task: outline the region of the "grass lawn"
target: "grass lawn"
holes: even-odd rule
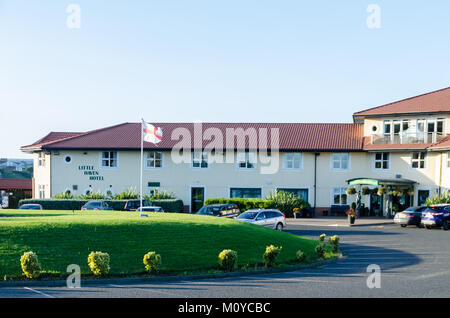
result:
[[[309,262],[317,260],[314,249],[318,242],[310,239],[298,237],[291,234],[233,220],[215,217],[169,213],[149,213],[147,218],[140,218],[137,212],[118,212],[44,211],[0,210],[0,277],[17,278],[22,275],[20,264],[20,256],[27,251],[33,251],[37,254],[43,270],[54,275],[66,275],[66,269],[69,264],[79,264],[84,275],[90,273],[87,263],[87,256],[92,251],[108,252],[112,260],[110,274],[121,275],[139,274],[144,272],[143,255],[150,251],[155,251],[162,256],[161,274],[170,274],[217,269],[217,256],[224,249],[235,249],[238,253],[238,265],[251,267],[261,262],[266,245],[272,244],[283,247],[278,259],[279,263],[288,263],[295,260],[296,251],[301,249],[306,255]],[[327,257],[331,257],[333,253],[327,253]]]

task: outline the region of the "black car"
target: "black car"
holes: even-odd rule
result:
[[[140,206],[140,199],[130,199],[132,200],[127,200],[124,206],[124,210],[127,211],[136,211]],[[152,206],[151,202],[148,200],[142,200],[144,201],[142,203],[144,207],[147,207]]]
[[[421,227],[422,212],[428,208],[424,206],[420,206],[418,207],[411,207],[401,212],[396,213],[395,217],[394,218],[394,223],[398,224],[402,227],[406,227],[408,225],[414,225],[418,227]]]
[[[233,218],[239,215],[240,211],[237,205],[235,204],[216,204],[212,205],[207,205],[202,207],[196,214],[201,215],[206,215],[222,217]]]

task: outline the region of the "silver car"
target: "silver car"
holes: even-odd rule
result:
[[[284,214],[278,210],[270,209],[251,209],[253,210],[248,210],[240,215],[235,219],[241,221],[251,223],[263,226],[281,231],[286,227],[286,222]]]

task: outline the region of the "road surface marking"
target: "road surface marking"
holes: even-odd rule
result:
[[[158,293],[164,294],[171,295],[179,297],[183,295],[167,292],[162,291],[152,290],[151,287],[147,288],[137,287],[129,286],[125,286],[110,284],[109,286],[117,288],[130,289],[134,289],[141,290],[149,292]]]
[[[55,297],[42,292],[28,287],[24,287],[24,289],[34,292],[49,298],[55,298]]]

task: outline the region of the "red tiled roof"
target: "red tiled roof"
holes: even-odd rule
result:
[[[32,190],[32,179],[1,179],[0,177],[0,190]]]
[[[83,134],[84,133],[78,132],[51,132],[45,136],[37,141],[31,145],[21,147],[24,149],[27,148],[38,148],[42,145],[48,144],[52,142],[62,140],[68,138],[69,138]]]
[[[209,128],[216,128],[225,138],[227,129],[234,129],[241,128],[246,131],[253,128],[258,133],[260,128],[266,128],[268,132],[268,147],[270,147],[270,128],[278,128],[280,137],[279,149],[284,150],[295,150],[314,151],[318,150],[355,151],[362,151],[363,142],[363,129],[362,124],[339,124],[333,123],[327,124],[319,123],[315,124],[305,123],[202,123],[203,134]],[[79,150],[100,149],[136,150],[140,148],[141,137],[140,132],[141,123],[126,123],[105,128],[46,143],[40,143],[22,147],[23,150],[32,149],[38,146],[44,149],[75,149]],[[191,147],[195,149],[198,141],[203,148],[210,144],[211,140],[194,140],[194,123],[151,123],[155,126],[162,128],[164,140],[157,145],[145,142],[143,146],[147,149],[171,149],[180,142],[176,135],[172,141],[172,134],[182,129],[191,133]],[[243,149],[235,143],[231,146],[235,149]],[[251,148],[247,139],[245,148]]]
[[[428,148],[433,149],[439,149],[443,148],[446,149],[450,149],[450,135],[449,135],[438,142],[434,144],[430,147]]]
[[[388,115],[393,114],[420,113],[432,113],[441,112],[450,113],[450,87],[443,89],[417,96],[395,102],[354,113],[353,117],[364,116]]]

